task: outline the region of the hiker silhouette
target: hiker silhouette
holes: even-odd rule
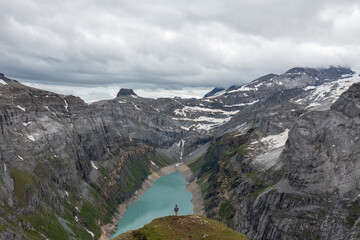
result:
[[[174,212],[175,212],[175,216],[178,216],[178,213],[179,209],[177,205],[175,205]]]

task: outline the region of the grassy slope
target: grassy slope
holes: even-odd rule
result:
[[[233,218],[236,210],[242,211],[236,203],[237,196],[234,190],[240,185],[242,185],[242,192],[240,197],[245,197],[249,199],[254,199],[268,188],[277,182],[279,177],[273,177],[269,180],[263,173],[259,173],[253,165],[249,164],[252,154],[252,150],[248,148],[254,133],[251,128],[247,133],[240,135],[237,133],[228,133],[218,138],[213,140],[211,145],[205,153],[205,154],[191,162],[189,166],[193,172],[197,177],[197,182],[201,187],[207,216],[222,222],[229,227],[233,227]],[[236,163],[238,169],[235,169],[231,162]],[[278,174],[280,177],[281,171],[277,172],[272,172],[271,174]]]
[[[217,221],[196,215],[188,215],[186,216],[178,216],[180,217],[170,216],[156,219],[151,222],[140,229],[122,234],[113,239],[116,240],[126,240],[130,239],[139,240],[167,240],[171,239],[176,240],[189,239],[193,239],[230,240],[247,240],[248,238],[244,235],[236,232]]]

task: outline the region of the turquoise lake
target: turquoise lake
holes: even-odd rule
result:
[[[154,219],[160,217],[174,215],[173,209],[177,203],[179,209],[179,215],[183,215],[194,214],[193,209],[193,205],[191,202],[192,194],[186,190],[187,182],[181,173],[177,172],[174,172],[158,179],[140,198],[140,200],[130,205],[118,224],[117,232],[109,238],[113,238],[122,233],[140,228]]]

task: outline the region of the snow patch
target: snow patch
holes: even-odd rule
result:
[[[312,102],[314,103],[310,103],[306,108],[306,109],[309,108],[321,105],[321,104],[317,102]]]
[[[141,111],[141,109],[136,105],[132,102],[132,103],[134,106],[136,110]]]
[[[217,92],[211,96],[207,97],[208,98],[214,98],[222,95],[227,92],[225,91],[227,90],[224,90]]]
[[[98,166],[97,168],[95,164],[92,160],[91,163],[91,164],[94,169],[98,170]]]
[[[83,228],[92,236],[93,240],[95,236],[94,233],[93,233],[90,231],[85,227]]]
[[[257,91],[258,89],[257,87],[251,88],[250,88],[245,85],[243,86],[238,89],[232,90],[227,93],[231,93],[238,92],[247,91]]]
[[[285,145],[286,142],[288,138],[289,129],[286,129],[285,131],[277,135],[270,135],[261,139],[260,142],[262,142],[270,145],[272,149],[273,148],[279,148]]]
[[[25,126],[27,126],[32,123],[31,120],[30,122],[24,123],[22,124]]]
[[[185,116],[186,117],[185,109],[184,108],[182,109],[175,109],[174,112],[175,115]]]
[[[69,194],[66,190],[65,192],[66,196],[69,196]]]
[[[6,173],[7,169],[6,164],[4,162],[4,170]]]
[[[32,135],[27,135],[27,138],[32,141],[34,142],[35,140],[34,136]]]
[[[306,91],[316,89],[316,87],[314,86],[308,86],[303,89]]]
[[[79,208],[77,207],[74,208],[79,212],[80,212]]]
[[[159,113],[160,113],[160,110],[152,106],[153,109]]]
[[[184,158],[183,157],[184,148],[185,144],[185,140],[182,139],[179,144],[180,144],[181,150],[180,155],[180,159]]]
[[[215,128],[215,124],[204,124],[198,123],[200,124],[197,124],[193,127],[198,130],[203,130],[208,131],[212,129],[214,126]]]
[[[190,118],[171,118],[174,120],[182,120],[187,121],[200,122],[204,122],[215,123],[220,124],[228,122],[231,118],[232,117],[226,118],[217,118],[201,116],[200,117],[192,119]]]
[[[0,84],[4,85],[8,85],[4,80],[0,79]]]
[[[17,156],[21,161],[25,161],[24,160],[21,156],[17,154]]]
[[[66,110],[67,112],[68,110],[68,104],[66,100],[64,99],[65,106],[64,106]]]
[[[189,127],[181,126],[181,129],[188,131],[190,130],[191,127],[192,129],[193,125],[192,125]]]
[[[265,169],[266,170],[274,166],[279,163],[279,158],[282,152],[284,147],[280,147],[282,148],[273,149],[263,154],[261,154],[255,157],[252,163],[261,164]]]
[[[260,100],[255,100],[255,101],[248,103],[244,103],[229,105],[224,105],[224,107],[239,107],[252,105],[258,102]]]
[[[27,110],[19,105],[16,106],[21,110],[25,112]]]
[[[174,111],[175,115],[187,116],[186,112],[197,112],[212,113],[216,113],[226,115],[234,115],[238,113],[239,112],[238,110],[234,111],[227,111],[220,109],[214,109],[203,107],[193,106],[195,107],[185,106],[181,109],[175,109]]]
[[[333,103],[339,98],[341,94],[347,90],[353,83],[360,82],[360,77],[357,73],[347,75],[343,75],[343,78],[331,82],[327,82],[321,85],[317,86],[308,86],[302,89],[307,91],[312,90],[312,92],[305,98],[293,101],[300,104],[306,104],[311,103],[307,108],[314,107],[315,110],[319,109],[320,110],[327,110],[331,105]]]
[[[122,104],[126,104],[128,102],[124,101],[118,101],[118,103]]]
[[[156,166],[156,164],[152,161],[150,159],[150,161],[152,165]]]

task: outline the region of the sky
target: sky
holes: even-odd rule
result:
[[[314,67],[345,66],[360,70],[360,4],[358,0],[316,0],[216,0],[184,0],[180,1],[158,0],[127,1],[123,0],[66,0],[58,1],[36,0],[0,1],[0,71],[7,76],[32,86],[65,94],[70,94],[82,97],[87,102],[114,98],[121,87],[134,89],[138,95],[153,98],[169,96],[200,97],[214,87],[224,87],[243,84],[269,73],[282,73],[293,67]]]

